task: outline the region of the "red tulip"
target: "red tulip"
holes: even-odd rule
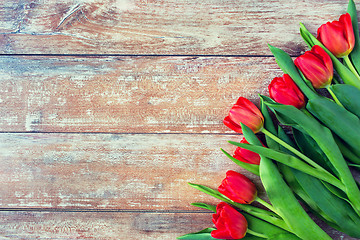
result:
[[[300,70],[304,75],[312,84],[316,88],[322,88],[326,87],[331,84],[333,76],[333,65],[330,57],[320,46],[316,45],[312,47],[311,51],[307,51],[302,55],[295,59],[294,63]]]
[[[241,161],[246,163],[259,165],[260,163],[260,158],[259,154],[253,152],[249,150],[239,147],[237,147],[234,153],[233,157]],[[244,138],[239,142],[249,144],[249,142]]]
[[[250,101],[244,97],[240,97],[230,110],[228,115],[223,121],[224,124],[231,129],[237,132],[242,133],[240,123],[244,124],[251,129],[256,133],[260,131],[263,127],[264,119],[259,109]]]
[[[211,232],[211,237],[219,239],[240,239],[244,237],[246,233],[248,224],[244,216],[239,212],[225,202],[222,202],[217,205],[216,210],[216,214],[213,214],[213,218],[212,220],[215,225],[217,229]]]
[[[301,109],[305,106],[306,102],[306,101],[305,97],[301,91],[295,83],[288,74],[284,74],[283,77],[277,77],[272,80],[268,87],[269,92],[272,99],[277,102],[286,105],[290,105],[294,106],[299,109]]]
[[[341,58],[346,56],[353,50],[355,43],[355,39],[351,20],[351,16],[347,13],[340,16],[339,21],[328,22],[325,24],[321,25],[317,32],[317,39],[324,44],[327,49],[333,53],[336,57]]]
[[[255,185],[245,176],[232,170],[226,172],[226,177],[218,188],[218,191],[229,198],[230,199],[236,202],[243,204],[248,204],[252,203],[255,199],[257,195],[257,191]]]

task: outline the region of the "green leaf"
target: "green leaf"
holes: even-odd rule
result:
[[[260,176],[265,189],[271,203],[276,210],[281,216],[287,224],[293,231],[296,235],[302,239],[306,240],[321,239],[325,240],[327,239],[331,239],[319,226],[315,224],[311,218],[310,218],[294,196],[291,190],[285,182],[282,177],[275,165],[271,160],[267,158],[262,156],[260,163]]]
[[[332,173],[336,173],[337,176],[338,174],[332,165],[329,161],[327,157],[314,140],[308,135],[296,129],[293,129],[293,135],[299,149],[307,156],[312,159],[324,168]]]
[[[359,157],[360,155],[360,119],[355,115],[349,112],[332,101],[326,98],[316,98],[308,101],[307,108],[310,112],[326,126],[331,129],[334,133],[346,142]]]
[[[358,164],[347,164],[350,166],[360,168],[360,165]]]
[[[221,150],[228,158],[241,167],[258,176],[259,176],[259,166],[255,164],[251,164],[243,162],[237,159],[232,156],[227,152],[225,150],[221,149]]]
[[[197,207],[209,210],[216,213],[216,207],[215,205],[211,205],[204,203],[196,202],[198,203],[191,203],[191,205]]]
[[[244,238],[240,239],[243,240],[264,240],[264,238],[259,237],[252,235],[248,233],[247,233]]]
[[[188,183],[190,186],[207,194],[214,197],[219,199],[223,201],[229,201],[229,199],[220,193],[218,191],[200,184]]]
[[[338,136],[334,135],[334,140],[335,138],[336,143],[341,151],[341,152],[345,158],[346,158],[350,161],[357,164],[360,164],[360,157],[355,154],[355,151],[352,150],[352,148],[342,141]]]
[[[353,0],[350,0],[349,2],[347,11],[350,15],[352,20],[352,24],[355,38],[355,45],[351,53],[350,52],[350,57],[358,73],[360,73],[360,45],[359,30],[357,14],[356,8],[355,4]]]
[[[341,180],[346,187],[346,189],[344,189],[339,186],[337,186],[346,192],[353,205],[354,205],[358,214],[360,214],[360,192],[353,178],[345,160],[342,155],[334,139],[330,130],[322,125],[315,119],[309,116],[292,106],[288,105],[284,105],[276,104],[272,102],[265,102],[269,108],[275,111],[280,112],[299,124],[306,132],[309,135],[314,139],[322,150],[326,155],[331,163],[339,174]],[[340,120],[339,119],[334,119],[335,122]]]
[[[211,237],[211,231],[216,230],[215,228],[207,228],[203,230],[198,232],[194,233],[187,234],[179,237],[176,238],[178,239],[195,240],[215,240],[215,238]]]
[[[311,39],[306,32],[307,31],[304,31],[301,27],[300,30],[300,34],[303,39],[308,46],[310,50],[315,44],[312,41]],[[301,25],[303,24],[301,23],[300,23]]]
[[[345,84],[335,84],[337,85],[333,85],[330,87],[333,92],[341,103],[346,109],[360,118],[360,90],[357,88],[353,86]]]
[[[283,114],[280,112],[274,111],[270,108],[275,115],[278,120],[283,124],[289,126],[296,127],[294,128],[299,128],[299,125],[289,117],[285,114]],[[281,105],[270,98],[266,96],[262,95],[259,95],[262,103],[263,101],[265,105],[269,105],[267,104],[271,103],[275,105]],[[273,132],[272,130],[271,132],[276,135],[276,130]],[[266,127],[264,128],[268,130]]]
[[[257,153],[265,157],[272,159],[288,166],[299,170],[310,175],[330,183],[338,187],[344,188],[340,181],[333,176],[324,172],[318,170],[310,166],[298,158],[283,152],[263,147],[229,141],[232,144]]]
[[[275,135],[277,135],[276,130],[274,124],[270,115],[267,107],[262,98],[260,98],[261,100],[261,111],[263,115],[264,119],[264,128],[268,130],[270,132]],[[272,149],[279,150],[279,144],[268,136],[265,136],[267,146]]]
[[[294,175],[301,186],[311,199],[313,201],[314,201],[323,214],[322,214],[328,221],[331,220],[333,224],[337,224],[338,228],[350,235],[360,237],[360,231],[359,227],[360,220],[359,218],[347,201],[339,198],[331,192],[325,187],[321,181],[312,177],[297,171],[294,171]],[[356,219],[356,224],[350,216]]]
[[[352,208],[349,204],[347,199],[340,199],[330,191],[327,187],[329,187],[333,190],[335,190],[340,194],[345,194],[336,188],[302,172],[288,167],[280,163],[279,167],[291,189],[297,194],[308,207],[318,214],[319,217],[328,224],[340,231],[344,232],[352,236],[358,236],[359,231],[358,224],[353,224],[359,222],[359,218]],[[296,130],[293,130],[294,136],[298,136],[297,143],[303,144],[309,140],[307,135],[303,134]],[[287,143],[293,146],[294,144],[281,128],[279,130],[278,136]],[[304,153],[309,154],[307,151],[313,151],[309,145],[308,148],[302,149]],[[319,148],[318,147],[315,141],[315,148]],[[281,150],[284,150],[282,146]]]
[[[246,213],[243,213],[248,223],[248,229],[249,229],[255,232],[265,235],[269,238],[273,238],[282,234],[288,234],[289,237],[288,240],[293,239],[300,240],[298,237],[291,233],[273,225],[273,224],[264,221],[260,219],[250,215]]]

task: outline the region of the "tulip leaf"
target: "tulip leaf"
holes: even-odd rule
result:
[[[360,164],[360,157],[355,154],[353,150],[352,150],[350,146],[349,146],[345,143],[338,137],[335,134],[334,138],[341,152],[346,159],[356,164]]]
[[[360,89],[360,82],[354,74],[337,59],[325,46],[310,33],[302,23],[300,23],[300,29],[301,35],[305,41],[309,44],[311,43],[313,45],[311,46],[318,45],[321,47],[327,52],[331,59],[333,63],[333,65],[336,70],[336,71],[340,76],[344,82],[344,83],[349,84],[356,87]]]
[[[348,165],[353,167],[360,168],[360,165],[358,164],[348,164]]]
[[[264,235],[269,239],[276,239],[276,236],[285,235],[289,236],[288,240],[300,240],[297,236],[291,233],[262,220],[251,215],[246,213],[242,213],[246,219],[248,223],[248,229],[250,229],[251,230],[250,235],[252,231],[253,232],[259,233],[259,235]],[[245,235],[248,236],[248,233]]]
[[[304,31],[301,27],[300,30],[300,34],[303,39],[308,46],[310,50],[315,44],[312,41],[311,39],[306,32],[307,31]]]
[[[314,168],[304,162],[298,158],[283,152],[263,147],[250,145],[248,144],[234,142],[230,141],[229,143],[257,153],[266,157],[272,159],[288,166],[299,170],[310,175],[330,183],[338,187],[343,187],[340,181],[330,174],[327,173]]]
[[[211,205],[204,203],[196,202],[198,203],[191,203],[191,205],[197,207],[209,210],[216,213],[216,207],[215,205]]]
[[[330,87],[333,92],[344,107],[349,111],[356,115],[356,116],[360,118],[360,90],[357,88],[353,86],[345,84],[335,84],[337,85],[333,85]]]
[[[251,234],[247,233],[244,238],[240,239],[243,240],[264,240],[264,238],[258,237]]]
[[[333,166],[329,161],[327,157],[314,140],[308,135],[296,129],[293,129],[293,133],[294,139],[297,145],[302,152],[307,156],[313,160],[324,168],[332,173],[335,173],[336,171]]]
[[[331,163],[339,174],[341,180],[346,187],[346,192],[348,196],[355,208],[358,214],[360,214],[360,192],[353,178],[344,158],[343,157],[338,147],[330,130],[322,125],[315,119],[307,115],[301,111],[292,106],[286,105],[282,105],[271,102],[265,101],[269,108],[275,111],[280,112],[285,115],[286,115],[299,124],[306,132],[309,135],[314,139],[322,150],[326,155]],[[346,123],[346,119],[341,118],[344,116],[339,116],[337,119],[333,118],[332,124],[342,124]],[[347,134],[353,133],[355,130],[350,130]],[[329,103],[325,101],[322,102],[325,106]],[[320,105],[315,108],[315,111],[319,110]],[[325,108],[329,108],[334,106],[332,105],[329,107],[322,106]],[[343,190],[345,190],[339,186],[337,186]],[[347,114],[349,113],[343,109]],[[321,102],[319,101],[318,100],[317,104]],[[334,103],[333,104],[340,107]],[[317,98],[316,100],[321,98]]]
[[[262,98],[261,101],[261,111],[263,115],[264,119],[264,128],[273,134],[276,135],[276,130],[274,124],[270,115],[267,107]],[[268,136],[265,136],[266,142],[269,148],[276,150],[279,150],[279,144]]]
[[[356,154],[360,156],[360,119],[355,115],[351,113],[342,107],[341,107],[334,102],[326,98],[316,98],[308,101],[307,108],[310,112],[326,126],[347,143],[356,153]]]
[[[254,174],[258,176],[259,176],[259,166],[255,164],[251,164],[243,162],[237,159],[232,156],[227,152],[225,150],[221,149],[221,150],[228,158],[241,167]]]
[[[214,197],[226,202],[227,202],[231,199],[229,199],[216,190],[213,189],[205,186],[203,185],[198,184],[188,183],[190,186],[207,194]]]
[[[217,230],[214,228],[207,228],[203,230],[198,232],[187,234],[176,238],[178,239],[195,240],[214,240],[216,239],[211,236],[211,232],[214,230]]]
[[[275,165],[271,160],[261,155],[260,168],[260,176],[265,189],[271,203],[276,210],[296,235],[302,239],[307,240],[318,239],[328,240],[332,239],[317,225],[314,222],[308,215],[297,200],[293,194],[291,190],[285,182],[282,177]]]
[[[325,219],[335,224],[344,232],[350,235],[360,237],[360,228],[359,230],[360,219],[346,200],[339,198],[326,188],[321,181],[298,171],[294,171],[295,178],[304,190],[309,196],[313,202],[315,202],[317,206],[321,211],[326,218]],[[356,219],[356,222],[352,221]]]
[[[357,14],[356,8],[355,4],[353,0],[350,0],[349,2],[347,11],[350,15],[352,20],[352,24],[355,38],[355,44],[353,49],[351,53],[350,52],[350,57],[358,73],[360,73],[360,43],[359,30]]]
[[[299,125],[289,117],[285,114],[279,113],[281,112],[273,111],[270,107],[270,110],[274,113],[276,117],[282,124],[300,129],[301,129]],[[262,103],[263,101],[266,106],[266,102],[269,103],[277,104],[282,105],[280,104],[275,102],[275,101],[268,97],[263,95],[259,95]],[[271,132],[272,134],[277,135],[276,132],[276,130],[271,130]],[[265,129],[269,130],[266,125],[265,124]],[[272,149],[277,149],[275,148],[274,148]],[[266,119],[265,120],[266,122]]]

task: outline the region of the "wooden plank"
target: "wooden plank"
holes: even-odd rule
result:
[[[211,219],[211,213],[155,213],[133,212],[0,212],[0,239],[106,239],[123,240],[127,239],[142,240],[152,240],[156,239],[163,240],[171,240],[181,235],[191,232],[199,231],[207,227],[213,226]]]
[[[28,212],[15,211],[10,212],[4,211],[0,211],[0,238],[5,239],[106,239],[127,240],[131,235],[131,239],[138,240],[171,240],[186,233],[194,232],[213,226],[211,213],[159,213],[137,212]],[[356,240],[327,226],[322,226],[334,240]]]
[[[1,56],[0,61],[1,68],[0,73],[0,131],[80,132],[110,132],[143,133],[153,132],[164,133],[172,132],[185,133],[233,133],[223,125],[222,121],[230,108],[241,95],[259,103],[258,93],[267,94],[267,84],[276,76],[282,75],[273,58],[228,57],[97,57],[29,56],[25,57],[15,56]]]
[[[239,141],[241,136],[229,135],[155,134],[8,134],[2,133],[0,137],[0,157],[1,161],[0,174],[0,208],[42,208],[79,209],[123,209],[196,210],[188,204],[192,202],[203,201],[217,204],[218,201],[188,186],[187,182],[193,182],[217,188],[225,176],[226,171],[232,169],[244,173],[258,185],[260,197],[264,195],[259,178],[243,170],[230,160],[220,150],[220,146],[230,152],[234,152],[234,147],[226,142],[230,140]]]
[[[298,31],[300,21],[308,25],[311,31],[315,33],[317,28],[328,21],[337,20],[340,14],[345,13],[348,0],[326,1],[314,1],[308,2],[293,0],[261,1],[216,0],[206,1],[172,0],[84,0],[80,1],[64,0],[54,0],[42,1],[25,0],[21,1],[5,1],[0,9],[0,53],[12,54],[16,53],[23,54],[27,53],[52,54],[215,54],[219,55],[234,54],[264,54],[269,55],[268,43],[281,47],[293,54],[298,54],[306,48],[300,37]]]

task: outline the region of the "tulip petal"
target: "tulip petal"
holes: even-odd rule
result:
[[[224,125],[235,131],[235,132],[242,133],[242,131],[240,125],[236,124],[231,120],[229,116],[225,117],[223,121]]]
[[[355,39],[352,26],[351,19],[350,15],[347,13],[340,16],[339,21],[328,22],[320,26],[318,30],[318,40],[324,44],[336,57],[341,58],[348,55],[354,47],[355,43]]]

